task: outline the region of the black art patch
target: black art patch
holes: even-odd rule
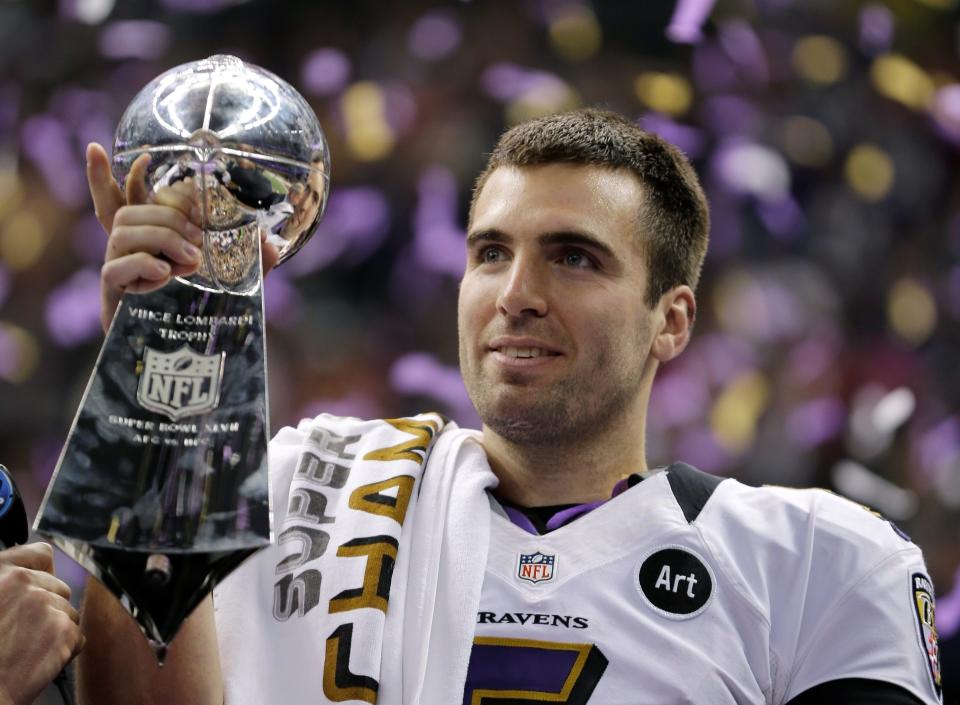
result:
[[[656,550],[642,561],[637,572],[637,584],[639,590],[653,608],[665,616],[676,619],[683,619],[695,616],[704,610],[713,593],[713,574],[700,557],[688,549],[677,547]]]

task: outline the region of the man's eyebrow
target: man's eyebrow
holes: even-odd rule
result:
[[[592,249],[611,259],[620,259],[609,245],[594,236],[578,231],[559,231],[542,234],[538,239],[541,244],[550,245],[574,245],[587,248]]]
[[[468,248],[473,246],[480,242],[507,243],[511,241],[511,238],[501,231],[494,229],[485,229],[467,233],[466,242]]]
[[[617,255],[609,245],[594,236],[578,231],[558,231],[541,234],[538,238],[539,245],[574,245],[594,250],[606,257],[613,259],[618,259]],[[511,236],[499,230],[490,228],[471,232],[467,235],[466,242],[468,248],[474,247],[479,243],[485,243],[508,244],[514,240]]]

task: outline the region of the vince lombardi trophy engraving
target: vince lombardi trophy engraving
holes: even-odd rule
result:
[[[200,210],[203,237],[201,266],[196,274],[171,280],[164,288],[149,294],[125,294],[119,305],[40,510],[34,528],[99,578],[131,613],[161,660],[181,624],[217,582],[248,556],[271,542],[269,485],[266,460],[268,429],[260,237],[277,245],[282,263],[301,247],[322,217],[329,190],[329,151],[318,120],[306,101],[287,83],[267,71],[230,56],[215,56],[171,69],[150,82],[131,102],[117,127],[112,170],[122,185],[134,161],[147,153],[146,185],[152,194],[171,187],[189,194]]]

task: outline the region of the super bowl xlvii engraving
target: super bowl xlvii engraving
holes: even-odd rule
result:
[[[270,506],[266,451],[268,436],[261,260],[261,241],[272,242],[284,262],[303,245],[322,216],[329,189],[329,154],[323,133],[311,108],[293,88],[273,74],[233,57],[217,56],[173,68],[147,85],[128,106],[117,128],[113,157],[113,173],[122,186],[134,161],[147,153],[146,185],[151,195],[170,188],[191,198],[200,215],[203,238],[200,270],[149,294],[125,294],[118,307],[34,527],[100,579],[128,609],[162,660],[165,648],[187,616],[216,583],[253,552],[271,543]]]

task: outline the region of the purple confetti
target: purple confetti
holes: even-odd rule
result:
[[[584,4],[582,0],[526,0],[525,4],[528,16],[536,23],[543,26],[548,26],[567,13],[572,9],[576,9],[580,7]]]
[[[945,472],[949,472],[950,464],[960,459],[960,417],[949,417],[931,428],[922,432],[914,445],[914,449],[921,468],[926,476],[935,481]]]
[[[708,99],[704,102],[700,111],[702,120],[711,130],[716,135],[728,135],[735,136],[755,134],[762,125],[763,119],[761,111],[748,99],[735,95],[719,95]]]
[[[479,427],[480,421],[470,401],[458,367],[444,365],[431,354],[414,352],[403,356],[394,362],[390,372],[390,385],[399,394],[426,396],[441,402],[449,411],[451,415],[458,424],[468,427]]]
[[[60,346],[71,347],[101,335],[100,310],[100,278],[98,270],[83,269],[77,272],[59,287],[53,290],[47,298],[45,314],[46,325],[51,338]]]
[[[75,254],[86,263],[90,265],[102,265],[108,236],[94,214],[91,208],[91,212],[78,218],[72,233],[72,248]]]
[[[50,112],[67,125],[73,127],[85,121],[89,113],[96,112],[104,112],[110,107],[112,102],[110,97],[106,92],[83,89],[71,85],[57,90],[50,99]]]
[[[726,448],[719,443],[708,427],[696,427],[685,432],[677,441],[675,448],[675,455],[677,459],[688,463],[707,473],[720,473],[728,469],[734,459]]]
[[[285,329],[289,329],[298,321],[302,307],[302,299],[296,288],[290,283],[286,265],[270,272],[265,278],[263,297],[265,317],[270,324]]]
[[[755,207],[757,214],[768,230],[777,239],[783,241],[794,241],[806,223],[802,209],[791,195],[787,194],[783,198],[770,200],[758,200]]]
[[[642,128],[663,138],[680,149],[691,159],[696,159],[703,154],[706,141],[702,131],[696,128],[678,123],[663,114],[653,112],[645,115],[637,122]]]
[[[868,55],[875,56],[888,52],[892,46],[894,33],[894,15],[889,8],[882,4],[874,3],[864,6],[861,10],[859,18],[859,43],[861,50]]]
[[[66,126],[58,119],[49,114],[36,114],[24,123],[21,133],[21,139],[24,151],[42,174],[53,196],[63,204],[71,208],[83,205],[87,199],[87,190],[85,170],[79,159]]]
[[[710,404],[708,384],[699,366],[687,365],[685,369],[674,371],[665,371],[656,377],[653,386],[648,417],[651,431],[665,431],[671,428],[690,424],[702,419]]]
[[[719,93],[736,89],[738,75],[736,66],[729,57],[715,42],[709,41],[699,44],[694,50],[692,60],[692,73],[694,82],[701,92]]]
[[[752,196],[765,201],[781,202],[789,197],[790,179],[789,167],[781,155],[768,147],[740,136],[731,136],[721,141],[712,154],[709,167],[711,175],[719,183],[735,194]]]
[[[407,132],[413,127],[417,116],[417,106],[416,99],[411,89],[405,84],[398,82],[390,82],[381,86],[384,95],[385,107],[385,115],[387,122],[395,133],[400,134]]]
[[[108,93],[69,86],[56,91],[50,100],[50,112],[58,118],[72,134],[78,160],[82,159],[82,151],[79,147],[93,141],[108,147],[112,144],[117,116],[113,112],[116,100]]]
[[[309,53],[303,63],[301,70],[301,84],[305,92],[313,95],[324,96],[335,94],[346,86],[351,73],[351,66],[350,61],[346,54],[337,48],[320,48]]]
[[[353,265],[363,261],[378,248],[385,238],[390,222],[390,208],[384,193],[377,188],[365,186],[333,189],[330,195],[325,215],[315,234],[303,249],[284,266],[293,275],[300,276],[320,270],[340,257],[345,264]]]
[[[523,93],[529,86],[528,71],[522,67],[511,63],[498,63],[486,68],[481,77],[481,84],[488,95],[500,101],[507,101]]]
[[[79,0],[58,0],[58,15],[64,19],[77,19],[77,8]]]
[[[821,339],[813,338],[801,342],[792,349],[787,360],[787,375],[791,382],[798,386],[806,386],[814,383],[833,368],[838,354],[836,346]]]
[[[100,33],[98,44],[101,55],[111,59],[133,58],[146,60],[160,58],[168,48],[170,41],[170,29],[160,22],[149,20],[124,20],[110,23],[104,26]]]
[[[451,13],[440,10],[428,12],[419,18],[412,27],[407,38],[408,47],[412,54],[425,61],[434,62],[447,58],[460,46],[462,39],[462,29],[459,23]]]
[[[740,219],[736,200],[729,193],[725,187],[717,187],[716,179],[712,179],[708,191],[708,199],[710,211],[710,245],[707,251],[707,258],[711,260],[726,259],[736,254],[739,250],[741,239]]]
[[[2,83],[0,87],[0,145],[13,144],[16,140],[16,126],[20,105],[20,88],[14,83]]]
[[[86,114],[83,120],[75,128],[76,137],[79,144],[84,145],[94,142],[108,147],[112,144],[114,136],[115,118],[103,111]]]
[[[956,320],[960,321],[960,267],[954,267],[947,276],[944,288],[945,292],[944,299],[944,306],[949,315]]]
[[[702,28],[714,6],[715,0],[678,0],[666,31],[666,36],[672,41],[678,43],[699,43],[703,37]]]
[[[779,30],[767,28],[758,28],[758,32],[767,60],[767,67],[771,83],[780,83],[790,81],[794,74],[792,58],[795,41],[791,35]]]
[[[954,573],[952,590],[945,595],[938,594],[935,617],[937,630],[941,640],[951,639],[960,629],[960,568]]]
[[[227,7],[244,3],[249,0],[161,0],[164,5],[170,9],[189,13],[200,14],[210,14],[218,12]]]
[[[21,350],[15,338],[10,334],[6,328],[0,326],[0,378],[13,381],[21,362]]]
[[[844,429],[847,417],[847,410],[840,400],[832,397],[827,397],[808,401],[798,405],[791,410],[786,421],[787,435],[796,446],[807,449],[815,447],[838,436]]]
[[[725,386],[734,379],[754,370],[758,363],[756,349],[740,337],[719,333],[699,337],[692,349],[702,368],[706,370],[713,385],[720,387]]]
[[[502,102],[508,102],[530,93],[537,92],[548,94],[567,90],[566,85],[562,79],[551,73],[538,70],[533,70],[508,62],[504,62],[491,65],[481,75],[481,83],[484,90],[491,97]]]
[[[8,268],[0,261],[0,308],[4,305],[11,288],[11,276]]]
[[[114,8],[115,0],[102,0],[98,2],[91,2],[83,0],[58,0],[58,14],[62,19],[78,21],[88,24],[98,24],[106,18]]]
[[[950,216],[949,221],[946,228],[947,232],[947,242],[952,252],[958,257],[960,257],[960,210]]]
[[[808,320],[802,305],[795,294],[773,276],[754,278],[736,289],[726,298],[718,303],[724,311],[724,320],[737,332],[761,341],[772,342],[786,340],[801,335]]]
[[[63,436],[54,440],[49,438],[35,443],[30,450],[29,464],[31,481],[38,487],[46,487],[55,469],[65,443],[67,428],[62,429]]]
[[[449,295],[448,279],[433,272],[425,272],[421,264],[414,260],[413,247],[402,251],[396,259],[390,277],[389,284],[390,298],[397,301],[402,301],[410,309],[428,307],[434,304],[438,296]]]
[[[414,251],[417,261],[426,269],[459,277],[463,274],[466,258],[465,233],[457,223],[457,186],[455,178],[449,170],[441,166],[433,166],[425,171],[420,179],[418,189],[418,202],[413,216],[414,240]]]
[[[736,65],[740,74],[752,85],[758,87],[763,87],[769,82],[770,76],[765,50],[750,24],[744,20],[737,19],[726,22],[720,27],[718,37],[720,45],[724,51]]]
[[[953,143],[960,146],[960,84],[954,83],[942,87],[936,93],[931,108],[931,113],[940,134]]]

